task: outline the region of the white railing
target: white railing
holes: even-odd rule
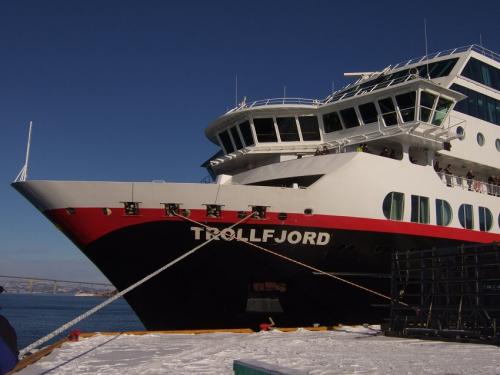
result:
[[[449,187],[466,189],[470,191],[478,192],[479,193],[500,196],[500,185],[492,184],[478,180],[472,179],[468,179],[465,177],[460,176],[451,174],[447,174],[444,172],[437,172],[438,175],[443,182],[445,184]]]
[[[248,103],[244,100],[236,107],[228,111],[227,113],[231,113],[243,109],[259,107],[271,105],[303,105],[317,107],[323,103],[320,99],[298,98],[271,98],[269,99],[264,99],[258,100]]]
[[[473,45],[469,45],[446,50],[432,53],[427,55],[415,58],[410,59],[387,67],[391,71],[395,69],[414,64],[427,61],[433,59],[437,58],[470,51],[474,51],[492,59],[500,63],[500,54],[497,53],[478,45],[474,44]]]

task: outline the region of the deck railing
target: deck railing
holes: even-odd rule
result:
[[[474,179],[468,179],[465,177],[460,176],[451,174],[447,174],[443,172],[437,172],[441,180],[449,187],[456,188],[454,187],[465,189],[483,194],[487,194],[495,196],[500,196],[500,186],[495,184],[489,183]]]

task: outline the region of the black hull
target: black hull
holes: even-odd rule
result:
[[[307,326],[317,323],[324,325],[363,323],[380,323],[389,314],[388,309],[374,305],[389,304],[386,300],[328,277],[314,274],[309,270],[236,241],[216,240],[124,296],[148,330],[246,327],[255,328],[271,316],[278,326]],[[390,254],[396,249],[412,249],[456,245],[459,241],[384,233],[306,228],[307,231],[329,232],[331,240],[327,245],[259,243],[260,245],[328,272],[375,274],[371,276],[343,276],[347,279],[389,295],[390,280],[379,276],[390,272]],[[118,289],[122,290],[203,242],[205,237],[195,241],[191,223],[164,221],[132,226],[113,232],[91,243],[82,250]],[[258,234],[265,228],[281,231],[282,227],[274,225],[259,225]],[[288,231],[296,230],[304,232],[304,228],[287,227]],[[250,230],[249,226],[239,225],[246,230]]]

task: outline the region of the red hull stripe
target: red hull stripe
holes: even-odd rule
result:
[[[249,219],[244,223],[256,226],[261,225],[277,225],[331,229],[371,232],[390,233],[447,239],[468,242],[483,243],[500,242],[500,234],[432,225],[396,221],[342,216],[322,215],[288,214],[287,220],[279,220],[278,213],[268,212],[265,220]],[[110,215],[106,215],[102,208],[76,208],[72,215],[65,209],[58,209],[45,212],[46,216],[79,246],[85,246],[105,235],[119,229],[134,225],[159,221],[182,221],[182,218],[166,216],[164,209],[140,209],[140,215],[132,216],[125,215],[123,208],[113,208]],[[205,209],[190,210],[190,219],[206,224],[230,224],[240,220],[236,211],[223,211],[221,218],[207,218]]]

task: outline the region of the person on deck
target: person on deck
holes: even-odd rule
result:
[[[475,177],[472,171],[473,170],[468,170],[467,174],[466,175],[467,183],[469,192],[470,191],[472,191],[472,189],[473,181]]]

